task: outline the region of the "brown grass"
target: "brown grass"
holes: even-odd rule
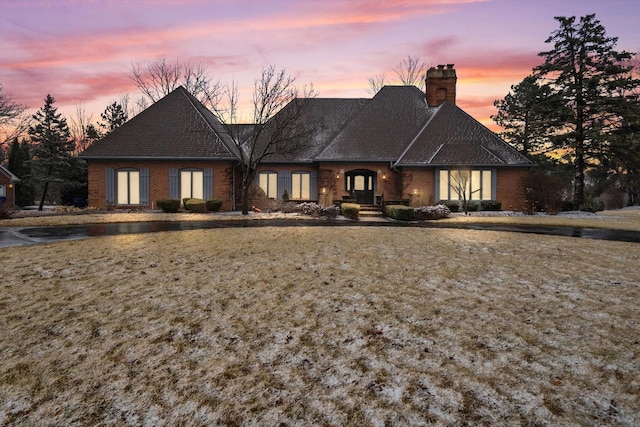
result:
[[[640,350],[638,266],[640,247],[636,244],[480,231],[372,227],[268,228],[222,229],[119,236],[1,249],[0,345],[0,424],[5,425],[362,425],[465,425],[638,425],[640,421]]]

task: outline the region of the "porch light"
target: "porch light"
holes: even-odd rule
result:
[[[11,183],[9,183],[8,187],[11,188],[13,188],[13,184]]]
[[[383,173],[382,175],[382,179],[385,180],[386,180],[387,176],[386,177],[386,173]]]
[[[338,171],[336,174],[336,179],[340,179],[340,174]]]
[[[413,194],[417,195],[418,194],[418,190],[416,189],[414,189],[413,192]]]
[[[321,190],[322,194],[326,194],[327,189],[324,187],[322,187]]]

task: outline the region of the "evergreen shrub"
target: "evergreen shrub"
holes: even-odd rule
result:
[[[481,209],[484,211],[500,211],[501,209],[501,202],[496,200],[482,200],[480,203]]]
[[[346,218],[354,220],[358,220],[359,218],[360,205],[355,203],[342,203],[340,207],[343,216]]]
[[[201,199],[189,198],[191,199],[186,199],[184,203],[185,205],[185,209],[189,211],[198,213],[202,213],[206,212],[206,204],[205,200]]]
[[[220,199],[216,198],[213,198],[209,199],[205,199],[205,202],[206,210],[210,212],[216,212],[220,210],[223,203]]]
[[[167,213],[174,213],[178,212],[180,205],[180,199],[160,199],[156,201],[156,205],[164,212]]]
[[[398,220],[409,221],[413,218],[414,208],[408,206],[402,205],[387,205],[385,208],[385,212],[386,216]]]

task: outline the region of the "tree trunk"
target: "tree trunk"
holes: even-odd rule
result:
[[[242,189],[241,200],[241,204],[242,214],[244,215],[248,215],[249,210],[248,209],[249,189],[249,185],[244,184],[243,182]]]
[[[41,211],[43,210],[43,206],[45,201],[46,195],[48,189],[49,181],[45,181],[45,182],[42,195],[38,210]]]
[[[582,210],[584,207],[584,161],[584,152],[583,147],[581,142],[576,148],[575,170],[574,177],[574,192],[573,199],[574,209],[578,210]]]

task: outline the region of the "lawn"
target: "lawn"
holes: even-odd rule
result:
[[[0,425],[456,425],[640,425],[640,272],[640,244],[486,231],[357,226],[353,227],[239,228],[115,236],[1,249],[0,343]]]

